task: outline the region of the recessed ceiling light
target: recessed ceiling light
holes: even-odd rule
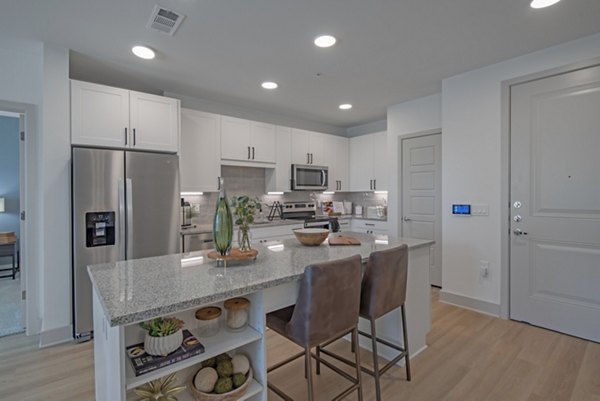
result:
[[[270,89],[270,90],[278,88],[278,84],[274,82],[266,81],[261,84],[262,88],[266,89]]]
[[[538,9],[548,7],[553,5],[559,2],[561,0],[532,0],[530,4],[531,8]]]
[[[348,110],[352,108],[352,105],[350,104],[340,104],[339,107],[339,109],[344,110]]]
[[[319,47],[325,48],[333,46],[336,42],[338,40],[334,37],[330,35],[323,35],[318,37],[314,40],[314,44]]]
[[[152,59],[155,57],[155,53],[151,48],[144,46],[134,46],[132,49],[133,54],[140,58],[145,59]]]

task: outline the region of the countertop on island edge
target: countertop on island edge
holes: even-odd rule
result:
[[[303,273],[306,266],[312,263],[338,259],[358,254],[366,259],[372,251],[385,249],[406,243],[410,249],[431,245],[434,241],[408,238],[402,238],[345,232],[344,234],[361,240],[360,246],[329,246],[327,242],[315,247],[302,246],[295,238],[255,245],[259,253],[256,261],[224,268],[216,267],[215,261],[207,258],[207,251],[171,255],[88,266],[88,270],[92,283],[102,305],[106,319],[112,327],[125,325],[168,314],[298,280]]]

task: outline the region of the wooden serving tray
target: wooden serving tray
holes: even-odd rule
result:
[[[361,243],[358,239],[351,237],[340,235],[338,236],[330,236],[328,240],[329,241],[329,245],[334,246],[360,245],[361,245]]]
[[[252,249],[246,252],[242,252],[239,248],[233,248],[228,255],[222,257],[218,252],[214,250],[209,252],[207,256],[211,259],[219,260],[234,261],[251,260],[255,260],[259,252],[255,249]]]

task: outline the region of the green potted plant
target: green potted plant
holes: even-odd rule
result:
[[[254,223],[254,219],[256,212],[262,211],[262,207],[260,201],[256,198],[251,198],[245,195],[237,197],[233,197],[231,201],[231,208],[232,208],[235,220],[235,224],[239,227],[238,236],[238,242],[240,251],[247,252],[251,250],[250,237],[249,232],[251,223]]]
[[[140,323],[140,327],[147,331],[144,343],[146,353],[157,356],[164,356],[176,350],[180,347],[183,340],[183,336],[182,329],[185,323],[181,320],[173,317],[159,317],[146,322]]]

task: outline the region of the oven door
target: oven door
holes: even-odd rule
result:
[[[328,167],[324,166],[303,165],[293,164],[292,167],[292,190],[326,190],[328,186]]]

